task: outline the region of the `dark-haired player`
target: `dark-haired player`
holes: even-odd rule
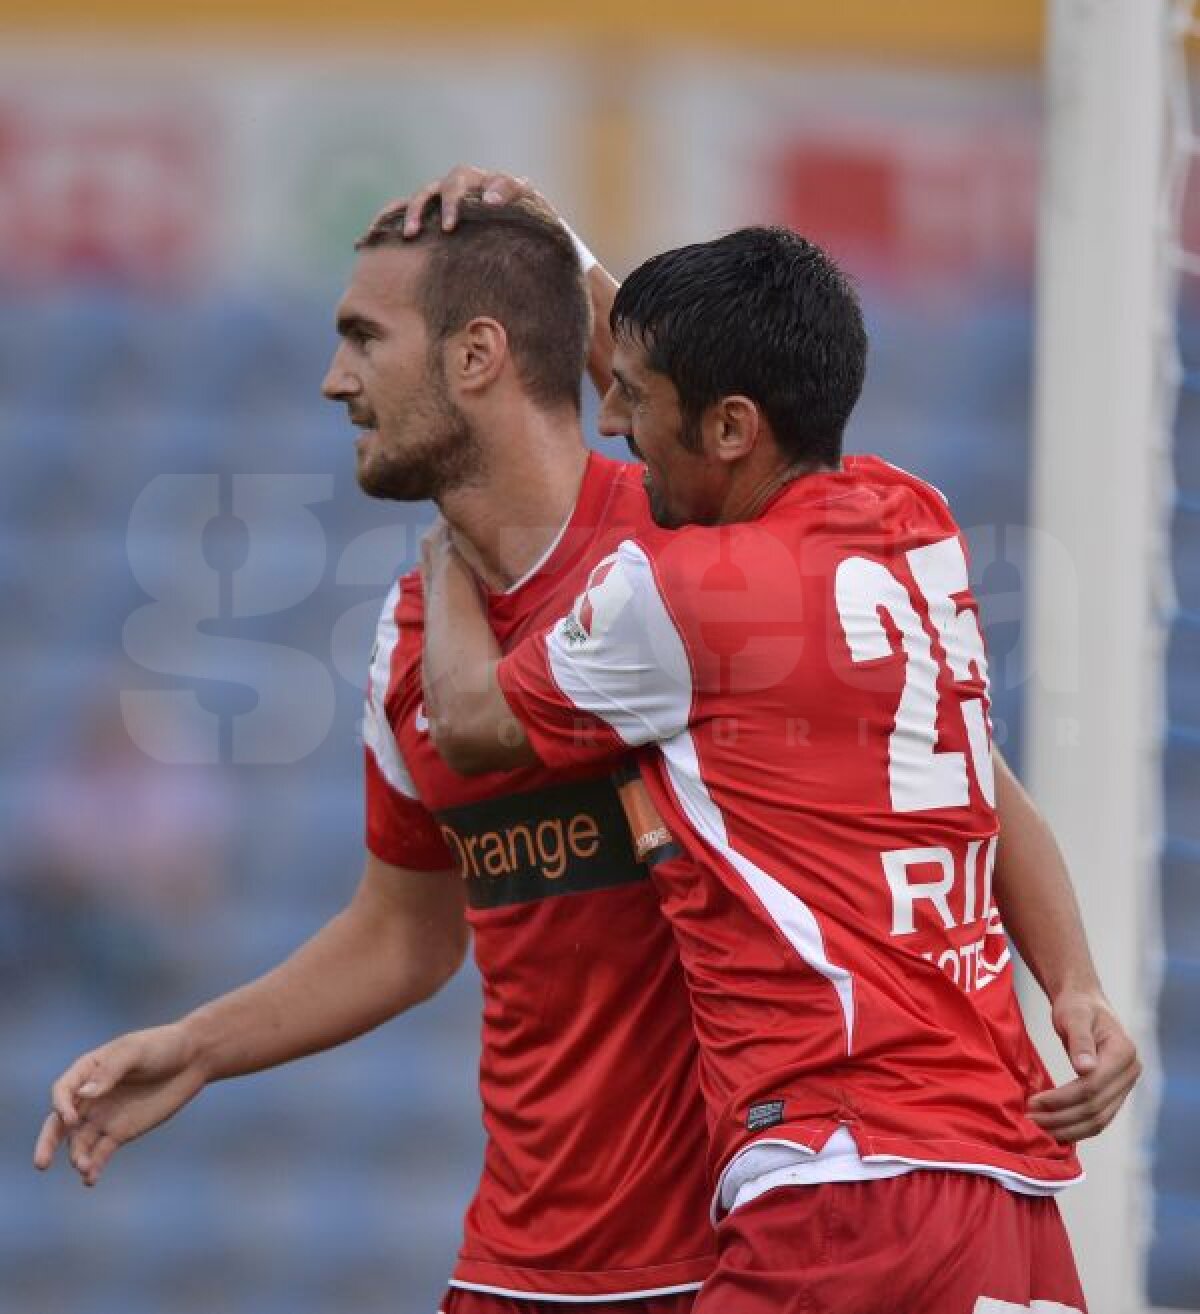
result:
[[[825,1310],[848,1314],[960,1314],[999,1309],[1084,1310],[1084,1299],[1053,1194],[1079,1177],[1079,1166],[1016,1003],[1007,937],[993,898],[999,797],[1017,789],[990,746],[987,665],[961,535],[942,497],[926,484],[874,457],[841,457],[842,433],[861,389],[867,343],[856,296],[822,251],[786,230],[754,228],[664,254],[643,264],[620,289],[612,312],[614,381],[600,419],[605,433],[627,436],[643,461],[654,526],[629,539],[597,565],[569,615],[500,659],[466,568],[442,533],[427,548],[426,696],[437,745],[457,769],[470,771],[537,762],[560,771],[615,760],[635,749],[652,803],[683,854],[654,868],[688,977],[712,1135],[720,1259],[695,1308],[709,1314]],[[1111,1117],[1137,1073],[1136,1055],[1103,1001],[1087,956],[1058,958],[1010,896],[1018,937],[1060,1014],[1072,997],[1090,998],[1107,1079],[1093,1098]],[[1095,1051],[1078,1068],[1084,1082],[1099,1065]]]

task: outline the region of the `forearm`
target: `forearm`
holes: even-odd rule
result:
[[[497,683],[496,670],[502,654],[491,630],[476,581],[454,551],[445,547],[428,551],[425,562],[425,629],[422,670],[425,702],[433,744],[452,768],[467,775],[535,761],[521,725],[512,715]]]
[[[429,997],[459,966],[466,934],[440,916],[400,918],[389,914],[385,899],[369,888],[367,880],[351,904],[280,965],[254,981],[198,1008],[181,1021],[192,1060],[210,1081],[255,1072],[344,1043]],[[441,873],[424,878],[430,881],[453,879]]]
[[[1001,824],[993,888],[1002,920],[1021,957],[1051,1000],[1067,990],[1099,991],[1100,985],[1065,860],[1050,828],[999,753],[995,753],[996,805]]]

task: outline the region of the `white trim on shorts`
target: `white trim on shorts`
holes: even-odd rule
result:
[[[535,1301],[580,1304],[630,1301],[700,1291],[702,1283],[698,1281],[630,1292],[608,1293],[593,1295],[581,1295],[510,1289],[470,1282],[457,1279],[449,1279],[449,1286],[481,1293]]]

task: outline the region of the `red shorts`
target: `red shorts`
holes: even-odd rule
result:
[[[900,1176],[869,1181],[776,1187],[734,1211],[718,1224],[718,1265],[696,1301],[694,1314],[1013,1314],[1028,1309],[1044,1314],[1087,1311],[1067,1235],[1054,1198],[1016,1195],[988,1177],[963,1172],[917,1171]]]
[[[698,1293],[694,1291],[666,1296],[615,1301],[572,1303],[508,1297],[450,1287],[441,1305],[441,1314],[690,1314]]]

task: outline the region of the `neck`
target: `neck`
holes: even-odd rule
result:
[[[578,418],[525,410],[509,424],[489,425],[487,451],[482,477],[439,498],[439,509],[453,530],[458,549],[488,587],[502,592],[528,573],[552,544],[575,509],[588,456]]]
[[[759,475],[747,481],[743,487],[735,487],[723,506],[717,523],[737,523],[756,519],[784,486],[809,474],[837,470],[837,466],[807,462],[793,462],[776,468],[764,475]]]

